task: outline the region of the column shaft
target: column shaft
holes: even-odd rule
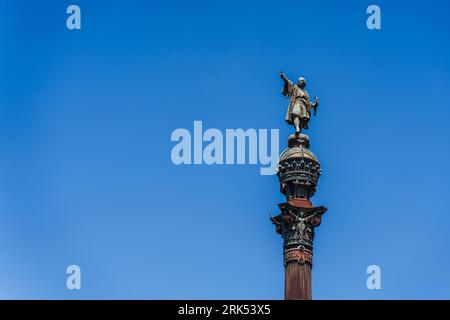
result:
[[[311,266],[307,264],[289,263],[285,268],[285,300],[312,300],[311,283]]]

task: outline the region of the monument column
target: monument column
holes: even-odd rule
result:
[[[320,164],[317,158],[309,149],[310,145],[308,136],[300,132],[308,127],[311,109],[317,110],[318,100],[313,103],[309,103],[309,98],[304,87],[307,81],[303,78],[299,78],[299,82],[295,85],[281,73],[280,75],[284,82],[283,94],[291,98],[286,118],[287,122],[295,126],[296,132],[288,137],[288,147],[280,155],[277,175],[279,179],[281,193],[285,196],[286,202],[279,204],[280,213],[271,219],[276,228],[276,232],[283,237],[283,250],[285,273],[285,299],[297,299],[308,300],[312,299],[311,278],[313,255],[313,244],[315,229],[320,225],[322,216],[328,209],[322,206],[314,207],[310,200],[316,191],[319,177],[321,173]]]

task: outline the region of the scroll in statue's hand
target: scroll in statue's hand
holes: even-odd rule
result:
[[[314,97],[315,101],[313,106],[314,112],[314,116],[316,115],[317,109],[319,102],[317,97]]]

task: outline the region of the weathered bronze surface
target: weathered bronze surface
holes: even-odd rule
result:
[[[317,185],[321,172],[319,161],[315,155],[307,148],[309,145],[309,139],[307,135],[301,134],[297,137],[292,135],[289,137],[288,148],[282,152],[279,159],[278,172],[277,174],[280,182],[280,191],[286,196],[286,200],[289,201],[295,199],[304,199],[308,201],[313,196],[317,189]]]
[[[288,124],[294,125],[296,134],[299,135],[302,129],[308,129],[311,115],[311,109],[314,109],[314,115],[316,114],[318,105],[318,98],[315,96],[315,102],[310,102],[308,93],[305,88],[306,84],[306,80],[302,77],[298,77],[298,82],[295,84],[285,76],[284,72],[280,72],[280,76],[284,83],[282,90],[282,94],[290,99],[289,105],[286,114],[285,119]]]
[[[327,210],[325,207],[321,206],[308,208],[295,206],[288,203],[278,204],[281,212],[278,216],[270,218],[276,228],[276,232],[283,236],[284,242],[284,263],[286,267],[290,263],[297,263],[302,264],[307,263],[312,267],[313,242],[315,234],[314,229],[320,225],[322,216]]]

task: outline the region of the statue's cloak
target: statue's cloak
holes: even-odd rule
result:
[[[293,116],[298,116],[303,119],[305,119],[304,123],[307,125],[307,123],[310,117],[310,111],[311,107],[309,101],[309,96],[306,90],[299,87],[289,80],[285,81],[282,89],[282,93],[285,97],[289,97],[290,99],[289,105],[286,114],[285,119],[288,124],[293,124]]]

